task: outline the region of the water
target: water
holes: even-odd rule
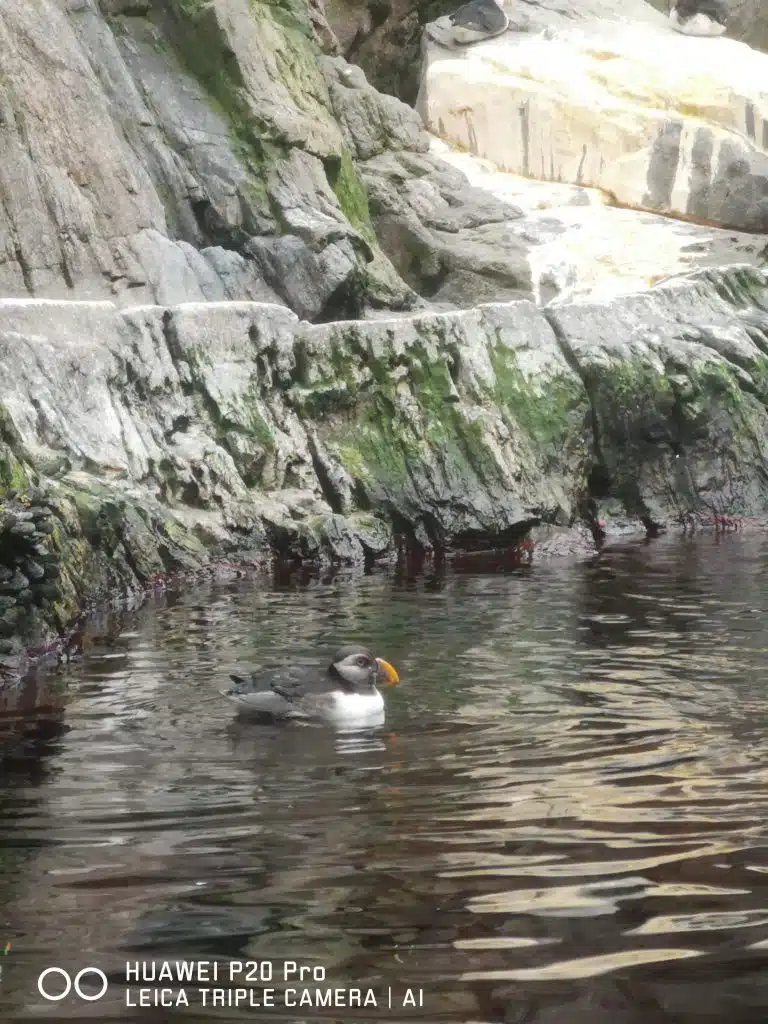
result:
[[[554,565],[483,574],[464,570],[410,578],[384,573],[358,579],[268,586],[262,581],[207,586],[114,620],[89,640],[82,658],[55,677],[6,696],[0,788],[0,952],[3,1021],[336,1021],[531,1022],[538,1024],[680,1024],[703,1021],[763,1022],[768,1004],[768,692],[766,687],[768,539],[732,536],[634,545],[587,565]],[[388,724],[377,733],[338,735],[326,728],[240,724],[218,693],[229,671],[274,658],[325,664],[336,643],[362,639],[399,668],[404,684],[388,695]],[[275,1007],[201,1006],[200,983],[185,986],[189,1007],[137,1007],[139,983],[126,994],[125,963],[214,960],[226,990],[231,961],[270,961]],[[377,1007],[293,1008],[280,982],[287,961],[325,970],[325,982],[290,982],[289,988],[373,989]],[[71,972],[98,965],[110,982],[102,1000],[46,1002],[37,991],[38,974],[52,964]],[[102,987],[92,974],[82,981],[87,996]]]

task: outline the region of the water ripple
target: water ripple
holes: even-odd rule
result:
[[[117,984],[126,959],[203,959],[222,964],[260,958],[322,964],[332,986],[423,987],[425,1005],[402,1020],[560,1024],[692,1024],[702,1019],[762,1023],[768,996],[763,954],[768,947],[768,704],[764,691],[768,542],[747,536],[627,546],[586,565],[555,565],[484,575],[463,571],[411,578],[385,573],[355,579],[208,586],[92,627],[82,657],[55,678],[32,680],[0,701],[0,940],[13,942],[0,981],[7,1020],[137,1020],[154,1011],[161,1020],[295,1020],[296,1012],[219,1008],[127,1012]],[[238,722],[218,692],[230,671],[289,660],[298,665],[324,664],[335,645],[360,638],[397,665],[405,684],[389,697],[387,721],[382,729],[339,734],[320,728],[268,727]],[[75,971],[88,963],[101,965],[113,983],[103,1002],[42,1004],[36,990],[37,973],[53,963]],[[382,1003],[374,1010],[315,1011],[317,1019],[397,1021]]]

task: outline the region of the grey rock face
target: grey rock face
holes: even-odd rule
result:
[[[413,109],[371,87],[362,71],[337,56],[322,56],[309,36],[322,22],[322,9],[297,2],[288,14],[261,0],[218,0],[214,3],[56,3],[42,0],[37,15],[23,0],[10,0],[0,8],[0,42],[8,55],[0,85],[0,192],[0,295],[112,300],[121,305],[199,301],[263,301],[283,303],[304,318],[322,322],[426,307],[441,309],[514,299],[557,300],[579,281],[571,261],[549,252],[558,218],[525,220],[516,206],[469,185],[464,176],[429,151],[430,139]],[[703,127],[692,160],[691,216],[707,217],[725,209],[736,223],[763,223],[762,176],[735,151],[715,150]],[[674,141],[667,132],[659,139],[647,204],[664,211]],[[533,18],[563,19],[556,5],[527,5]],[[338,12],[332,3],[326,11],[332,22]]]
[[[370,238],[364,242],[330,186],[324,162],[342,159],[356,133],[368,132],[368,146],[375,146],[365,116],[377,117],[374,90],[357,88],[363,107],[340,103],[347,120],[340,126],[311,34],[311,20],[283,23],[269,4],[221,0],[206,5],[81,2],[61,6],[50,0],[33,7],[21,0],[10,0],[0,8],[0,46],[4,54],[0,94],[0,192],[0,295],[115,300],[122,304],[234,299],[279,299],[309,318],[329,316],[343,287],[357,291],[364,306],[370,280],[383,272],[394,306],[409,294]],[[387,143],[400,140],[397,131],[386,136]],[[387,119],[378,113],[378,123],[385,131]]]

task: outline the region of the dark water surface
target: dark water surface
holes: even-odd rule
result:
[[[768,538],[736,536],[632,545],[588,565],[549,565],[502,573],[456,572],[410,579],[390,574],[297,586],[244,582],[206,586],[119,619],[59,676],[5,697],[0,774],[0,1020],[531,1022],[538,1024],[643,1024],[712,1021],[762,1022],[768,1017]],[[218,692],[229,671],[279,657],[324,665],[336,644],[361,639],[400,668],[404,684],[389,697],[387,727],[375,733],[339,735],[325,728],[239,724]],[[228,976],[231,960],[272,963],[275,1007],[202,1007],[199,982],[184,985],[190,1007],[132,1007],[142,986],[154,992],[163,983],[125,986],[125,963],[207,959],[219,963],[218,989],[262,991]],[[37,991],[37,975],[48,966],[102,968],[111,983],[102,1000],[46,1002]],[[378,1007],[319,1009],[284,1006],[305,988],[373,989]],[[324,983],[289,981],[300,992],[288,997],[281,980],[285,961],[326,970]],[[82,981],[86,996],[102,987],[91,974]],[[403,1008],[407,988],[417,1003]]]

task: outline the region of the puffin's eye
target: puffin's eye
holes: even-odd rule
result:
[[[357,665],[360,667],[366,667],[368,663],[368,659],[364,656],[359,656],[356,660]]]

